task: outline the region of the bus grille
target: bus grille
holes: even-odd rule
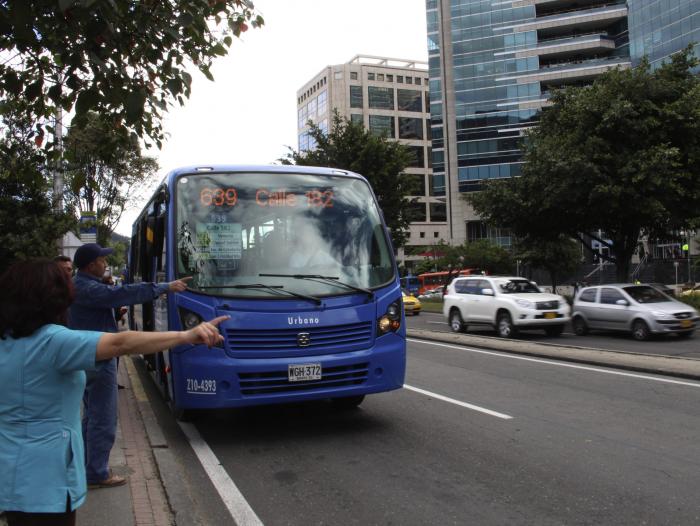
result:
[[[240,391],[243,396],[249,396],[296,392],[306,392],[332,388],[361,385],[367,381],[369,363],[358,363],[349,365],[323,368],[321,380],[301,382],[289,382],[287,370],[280,371],[245,373],[238,373]]]
[[[282,329],[226,329],[226,338],[229,349],[234,352],[256,352],[293,350],[298,351],[302,350],[306,352],[328,349],[336,352],[346,350],[348,351],[370,346],[372,342],[372,322],[364,322],[344,325],[324,327],[313,327]],[[300,336],[303,332],[307,334],[304,338],[303,345],[300,344]]]

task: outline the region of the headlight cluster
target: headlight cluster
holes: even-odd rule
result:
[[[380,336],[399,329],[401,325],[401,306],[398,300],[392,303],[388,306],[385,314],[378,319],[377,327],[378,335]]]
[[[534,303],[528,300],[522,299],[516,299],[516,304],[520,306],[521,307],[528,309],[533,309],[535,305],[534,304]]]
[[[180,316],[183,330],[188,330],[192,329],[198,325],[203,321],[201,317],[197,314],[191,311],[181,308],[179,308]]]

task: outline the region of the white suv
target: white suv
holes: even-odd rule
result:
[[[535,284],[521,277],[475,276],[456,278],[448,287],[444,298],[443,311],[453,331],[462,332],[466,330],[467,325],[486,324],[495,327],[500,337],[515,337],[520,329],[544,329],[548,336],[559,336],[563,331],[566,323],[570,321],[570,308],[564,297],[554,294],[542,293]]]

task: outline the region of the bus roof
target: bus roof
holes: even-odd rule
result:
[[[314,167],[295,165],[241,165],[219,164],[204,164],[200,165],[195,165],[179,167],[170,171],[165,178],[165,182],[170,182],[175,178],[187,174],[199,174],[229,172],[250,173],[299,173],[315,175],[336,176],[365,179],[361,175],[350,171],[336,168],[324,167]]]

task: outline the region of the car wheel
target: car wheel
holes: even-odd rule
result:
[[[576,316],[572,322],[574,333],[579,336],[583,336],[585,335],[590,331],[585,321],[582,317]]]
[[[509,313],[505,312],[501,312],[497,318],[497,331],[499,336],[505,338],[513,338],[517,335],[517,331],[516,327],[512,324],[512,319]]]
[[[458,310],[454,309],[450,314],[449,320],[449,324],[453,332],[465,332],[466,327]]]
[[[632,329],[632,334],[635,340],[642,341],[648,340],[650,335],[650,331],[648,325],[642,320],[638,319],[633,322]]]
[[[564,325],[558,325],[554,326],[545,328],[545,332],[548,336],[557,337],[562,335],[564,329]]]

